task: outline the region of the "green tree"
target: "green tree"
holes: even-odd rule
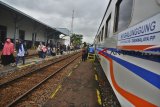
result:
[[[83,35],[79,34],[72,34],[71,37],[71,42],[73,45],[74,46],[80,46],[82,43]]]

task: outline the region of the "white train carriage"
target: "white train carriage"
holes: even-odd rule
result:
[[[160,106],[160,0],[110,0],[109,4],[99,27],[97,34],[94,40],[95,47],[97,56],[98,56],[103,69],[117,97],[122,107],[130,107],[134,106],[139,107],[152,107]]]

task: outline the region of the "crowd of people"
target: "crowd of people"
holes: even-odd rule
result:
[[[60,55],[58,54],[62,55],[64,51],[68,52],[72,51],[71,48],[71,46],[69,45],[66,47],[65,45],[61,45],[56,47],[57,46],[48,45],[50,44],[46,45],[44,44],[40,42],[40,43],[37,48],[37,50],[39,58],[45,58],[47,56],[51,56]]]
[[[10,41],[12,40],[8,38],[5,42],[2,50],[1,57],[1,64],[4,66],[9,65],[13,66],[17,66],[18,63],[21,58],[23,62],[23,64],[25,64],[25,54],[27,53],[27,49],[23,41],[21,40],[16,40],[16,46],[13,45],[15,44]],[[15,50],[17,53],[16,57],[15,59],[14,54]]]
[[[28,54],[27,46],[26,46],[25,42],[19,39],[19,41],[17,38],[15,45],[10,41],[12,40],[8,38],[5,42],[2,50],[1,57],[1,65],[4,66],[9,65],[13,66],[17,66],[21,58],[22,62],[22,64],[25,64],[25,58]],[[56,46],[58,47],[54,46],[50,45],[51,44],[45,45],[44,43],[40,42],[39,45],[38,45],[36,50],[40,59],[41,58],[43,59],[47,57],[45,56],[53,56],[61,54],[62,55],[64,51],[69,52],[74,50],[73,46],[67,45],[69,46],[62,45]],[[14,54],[14,53],[16,53],[15,57]]]
[[[1,64],[4,66],[9,65],[13,66],[17,66],[19,62],[20,59],[22,59],[22,64],[25,64],[25,56],[29,55],[28,54],[27,48],[25,42],[19,39],[20,40],[16,40],[16,43],[14,47],[14,43],[11,42],[11,39],[6,39],[6,40],[3,47],[1,55]],[[47,45],[43,44],[45,43],[40,42],[39,45],[38,45],[36,50],[40,59],[41,58],[43,59],[47,57],[45,56],[51,56],[60,55],[58,54],[62,55],[64,51],[69,52],[74,50],[74,47],[69,45],[68,46],[62,45],[56,46],[58,47],[49,44]],[[93,47],[89,47],[85,42],[82,48],[82,61],[86,61],[87,59],[88,54],[89,52],[91,53],[90,51],[94,52],[94,51]],[[14,52],[16,52],[16,57],[14,56]]]

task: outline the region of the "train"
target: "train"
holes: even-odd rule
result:
[[[160,0],[110,0],[103,17],[98,29],[97,33],[94,39],[94,43],[95,53],[102,67],[104,72],[112,87],[116,96],[118,99],[122,107],[155,107],[160,106]]]

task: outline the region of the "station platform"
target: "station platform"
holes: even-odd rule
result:
[[[33,55],[38,54],[36,50],[37,49],[28,49],[27,52],[28,50],[28,55]],[[16,54],[18,53],[14,52],[14,56],[16,56]],[[2,51],[0,51],[0,56],[2,53]],[[1,60],[1,56],[0,58]]]
[[[18,70],[27,68],[29,66],[33,66],[33,65],[41,63],[45,61],[52,60],[52,59],[61,57],[62,55],[57,55],[55,56],[48,56],[44,59],[37,57],[39,56],[34,56],[31,58],[27,58],[25,59],[25,63],[23,66],[22,61],[23,60],[20,60],[17,66],[9,66],[11,65],[3,66],[4,67],[0,66],[0,79],[4,76],[5,76],[11,73],[18,71]],[[29,50],[29,55],[33,55],[37,54],[36,50]],[[63,55],[71,54],[72,53],[74,52],[66,53],[68,52],[64,52]]]
[[[50,99],[42,106],[45,107],[100,107],[102,103],[101,104],[100,93],[98,87],[97,77],[96,77],[93,65],[93,63],[92,63],[88,61],[84,62],[80,62],[77,68],[76,68],[72,71],[69,74],[62,82],[57,88],[56,90],[53,90],[53,92],[50,97]]]

